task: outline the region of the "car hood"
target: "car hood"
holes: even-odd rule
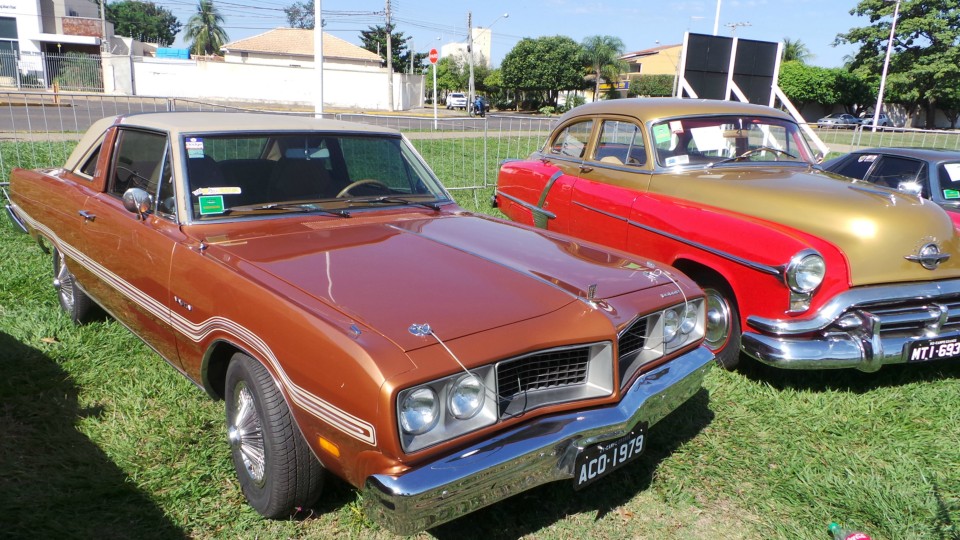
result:
[[[960,244],[953,223],[943,210],[928,200],[817,170],[793,166],[721,166],[708,169],[682,172],[682,182],[673,175],[655,176],[654,189],[658,192],[787,226],[830,242],[843,252],[848,261],[851,285],[862,285],[895,282],[938,279],[960,276]],[[941,251],[953,255],[933,272],[904,257],[918,254],[920,247],[931,242],[936,243]]]
[[[208,253],[238,265],[253,265],[262,280],[279,279],[388,337],[406,351],[425,345],[423,339],[410,334],[410,325],[428,323],[444,341],[543,315],[591,295],[598,300],[670,282],[670,278],[656,275],[660,265],[624,254],[616,254],[541,231],[467,214],[425,219],[373,221],[366,218],[350,218],[336,223],[303,221],[283,233],[249,230],[240,235],[211,237]]]

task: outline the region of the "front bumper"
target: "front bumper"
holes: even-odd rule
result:
[[[740,346],[745,353],[761,362],[775,367],[791,369],[815,369],[854,368],[867,372],[876,371],[883,365],[909,362],[910,345],[921,340],[960,336],[960,279],[946,281],[863,287],[850,290],[835,297],[812,317],[804,320],[783,321],[750,316],[747,324],[756,331],[744,332]]]
[[[4,206],[10,220],[18,230],[24,233],[28,233],[29,232],[28,228],[22,218],[17,214],[15,205],[11,203]],[[9,201],[9,196],[4,188],[3,193],[4,197]]]
[[[707,349],[700,347],[639,377],[626,392],[619,403],[603,408],[571,412],[540,418],[470,446],[457,453],[397,476],[375,474],[367,479],[363,492],[367,514],[395,533],[410,534],[436,526],[544,483],[573,478],[575,458],[581,449],[595,443],[620,437],[642,422],[653,425],[699,391],[705,371],[712,365],[713,356]]]

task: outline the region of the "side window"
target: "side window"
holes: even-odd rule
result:
[[[603,122],[597,147],[594,153],[593,160],[619,165],[629,165],[638,166],[646,163],[646,153],[640,128],[634,124],[627,122],[607,120]]]
[[[869,181],[875,184],[892,188],[896,190],[901,182],[915,181],[924,163],[918,160],[896,157],[884,156],[870,174]]]
[[[853,155],[841,166],[835,172],[839,174],[853,178],[864,179],[869,169],[878,158],[877,154],[865,154],[861,155]]]
[[[96,174],[97,164],[99,159],[100,153],[105,136],[101,135],[98,141],[91,147],[80,161],[80,167],[74,171],[87,178],[92,179]]]
[[[121,198],[126,190],[134,187],[143,189],[153,197],[155,209],[161,189],[161,178],[166,180],[164,188],[165,192],[172,194],[171,174],[167,153],[167,137],[161,134],[135,130],[121,130],[118,137],[112,175],[108,184],[108,193]]]
[[[584,157],[584,152],[588,142],[593,125],[593,120],[589,120],[573,124],[562,130],[551,143],[550,152],[552,154],[576,158],[580,158]]]

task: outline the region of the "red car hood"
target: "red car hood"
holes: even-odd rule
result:
[[[540,231],[468,214],[426,219],[358,222],[342,221],[331,227],[309,222],[287,234],[259,234],[249,230],[239,238],[219,238],[207,254],[224,258],[239,266],[246,263],[330,305],[389,338],[406,351],[422,346],[425,342],[409,333],[411,324],[429,323],[441,339],[448,340],[550,313],[580,297],[608,298],[669,282],[668,277],[657,277],[649,271],[660,266],[625,254],[613,253]]]

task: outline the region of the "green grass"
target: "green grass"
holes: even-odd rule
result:
[[[651,429],[647,453],[636,463],[580,493],[565,482],[545,485],[418,536],[424,538],[745,538],[827,538],[826,526],[832,520],[869,532],[874,539],[960,539],[960,363],[889,366],[874,374],[855,372],[782,372],[751,364],[739,372],[711,371],[700,394]],[[51,258],[3,219],[0,228],[0,490],[0,536],[15,538],[332,538],[392,538],[363,517],[358,493],[341,481],[329,480],[324,498],[308,515],[285,521],[262,521],[245,503],[235,481],[224,432],[222,404],[210,400],[116,322],[109,320],[75,328],[59,310],[51,283]],[[490,194],[456,191],[465,206],[484,211]]]

